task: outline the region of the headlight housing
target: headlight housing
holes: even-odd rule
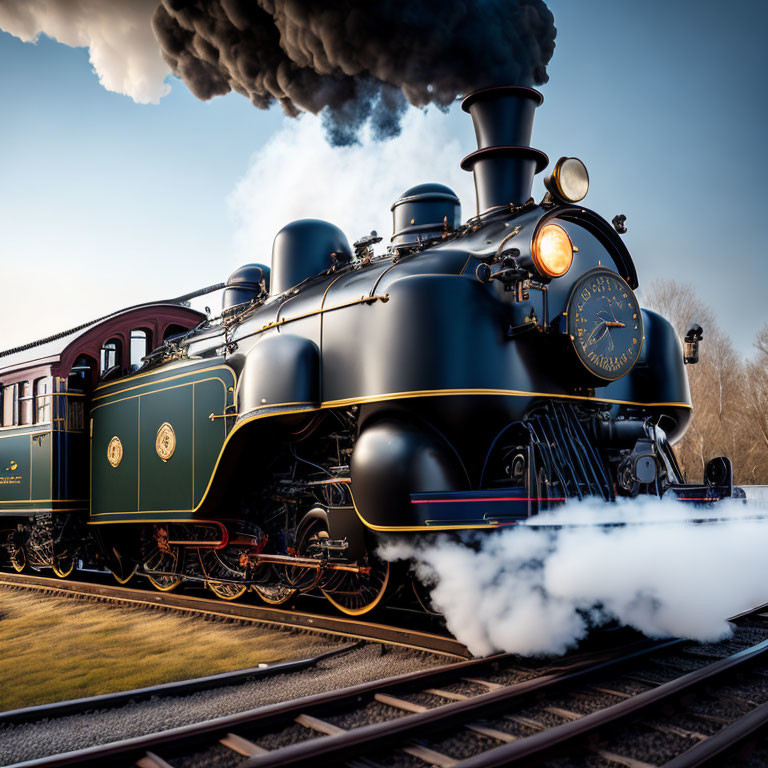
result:
[[[557,161],[551,175],[545,179],[545,185],[551,195],[561,202],[566,203],[576,203],[583,199],[589,191],[589,176],[586,166],[580,159],[573,157],[562,157]]]
[[[557,224],[551,223],[540,228],[536,234],[532,247],[532,254],[534,265],[540,274],[552,278],[561,276],[567,273],[573,263],[574,248],[569,235],[563,227]]]

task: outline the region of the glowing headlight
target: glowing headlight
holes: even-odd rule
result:
[[[543,275],[551,277],[558,277],[563,275],[570,269],[573,259],[574,249],[568,233],[560,226],[556,224],[547,224],[540,229],[535,238],[532,250],[534,264],[537,270]]]
[[[589,176],[585,164],[577,158],[571,157],[563,157],[557,162],[551,175],[544,183],[551,194],[566,203],[574,203],[583,199],[587,194],[589,187]]]

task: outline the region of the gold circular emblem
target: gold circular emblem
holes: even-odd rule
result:
[[[156,451],[159,457],[165,462],[169,460],[175,452],[176,442],[176,438],[175,433],[171,425],[167,421],[159,427],[156,438]]]
[[[120,439],[115,435],[109,442],[107,450],[107,459],[111,466],[115,468],[121,463],[123,456],[123,447]]]

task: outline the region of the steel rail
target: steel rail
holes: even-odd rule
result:
[[[135,689],[33,706],[0,712],[0,726],[60,717],[91,711],[117,707],[132,701],[141,701],[157,696],[171,695],[175,696],[184,695],[204,690],[238,684],[247,680],[260,679],[284,673],[300,671],[315,665],[321,661],[350,652],[364,645],[363,640],[310,657],[247,668],[187,680],[177,681]]]
[[[764,703],[721,730],[670,761],[664,764],[663,768],[697,768],[720,760],[723,756],[742,744],[758,736],[768,725],[768,703]]]
[[[466,659],[471,655],[466,646],[452,637],[356,619],[234,602],[228,602],[188,595],[166,593],[121,586],[68,581],[47,577],[6,573],[0,574],[0,584],[36,590],[108,599],[130,605],[170,608],[191,614],[230,618],[283,628],[302,629],[311,632],[356,640],[368,640],[432,653],[455,659]]]
[[[666,683],[580,718],[513,742],[492,749],[483,753],[459,762],[460,768],[492,768],[509,765],[521,760],[539,759],[554,749],[561,749],[577,740],[594,733],[608,725],[614,726],[630,718],[646,713],[660,704],[707,683],[741,665],[752,662],[768,652],[768,639],[751,647]]]
[[[135,738],[15,764],[8,768],[57,768],[61,766],[128,765],[145,756],[148,751],[171,749],[189,750],[196,745],[207,745],[236,731],[247,734],[270,727],[283,727],[299,716],[360,705],[372,700],[375,695],[394,690],[423,690],[445,680],[458,680],[513,658],[510,653],[471,660],[369,682],[346,688],[261,707],[253,710]],[[547,674],[462,701],[434,708],[422,714],[405,716],[392,721],[357,728],[339,736],[320,737],[262,755],[255,762],[246,761],[242,766],[314,765],[336,761],[359,748],[391,743],[393,737],[402,740],[419,734],[426,725],[465,722],[483,711],[515,699],[520,699],[578,678],[683,642],[673,640],[657,643],[641,642],[617,651],[603,651],[586,655],[551,670]]]

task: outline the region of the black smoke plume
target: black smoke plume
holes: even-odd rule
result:
[[[265,109],[278,100],[287,115],[295,116],[304,111],[322,115],[329,141],[335,145],[355,144],[359,129],[369,120],[374,138],[383,139],[399,134],[400,119],[408,103],[421,108],[431,103],[445,109],[458,95],[496,84],[540,84],[547,81],[546,67],[554,51],[555,30],[553,17],[543,0],[233,0],[164,0],[154,13],[153,26],[166,62],[198,98],[207,99],[233,90],[249,98],[255,106]]]

